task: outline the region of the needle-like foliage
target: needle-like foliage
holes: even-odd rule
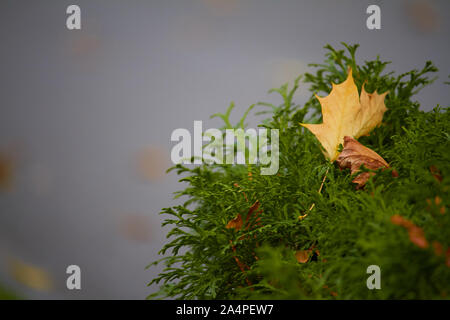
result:
[[[161,210],[168,217],[163,224],[171,227],[167,243],[160,252],[164,257],[153,264],[162,263],[166,268],[149,284],[158,283],[162,289],[152,296],[192,299],[247,299],[252,298],[297,299],[444,299],[450,297],[450,213],[449,209],[450,165],[450,114],[447,108],[438,107],[428,112],[421,111],[413,95],[434,80],[428,76],[438,70],[428,61],[423,68],[398,75],[386,71],[388,63],[377,59],[358,65],[355,59],[356,46],[345,45],[342,51],[328,45],[325,62],[311,65],[316,72],[305,74],[302,79],[312,93],[311,97],[303,107],[292,100],[301,80],[297,79],[291,89],[287,84],[273,91],[281,95],[281,105],[258,103],[269,108],[270,117],[262,122],[261,126],[280,130],[280,154],[278,175],[262,176],[258,165],[202,165],[194,168],[178,165],[171,169],[183,176],[181,180],[188,186],[176,196],[186,198],[185,204]],[[326,160],[315,137],[298,123],[320,123],[320,106],[313,94],[325,96],[331,91],[331,83],[344,82],[349,67],[353,68],[355,81],[359,91],[364,82],[367,91],[389,92],[385,101],[387,108],[382,125],[359,141],[382,156],[399,175],[393,178],[391,170],[379,171],[370,179],[363,190],[355,190],[349,170],[340,170],[337,165]],[[240,213],[245,218],[257,200],[260,204],[259,220],[252,228],[237,230],[225,226]],[[369,290],[366,284],[370,264],[381,268],[381,289]],[[295,256],[296,252],[311,249],[307,263],[300,263]],[[395,222],[399,215],[415,226],[415,233]],[[231,127],[227,111],[224,121]]]

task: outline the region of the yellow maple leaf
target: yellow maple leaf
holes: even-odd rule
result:
[[[375,92],[371,94],[366,92],[363,85],[360,96],[358,96],[358,91],[353,79],[351,67],[350,67],[347,79],[340,84],[332,84],[332,91],[328,96],[322,97],[316,96],[322,107],[323,124],[300,124],[312,132],[317,138],[323,146],[325,156],[331,161],[336,160],[339,154],[338,149],[339,145],[343,144],[345,135],[356,138],[367,134],[381,123],[384,112],[387,110],[384,103],[384,99],[388,92],[381,94]]]

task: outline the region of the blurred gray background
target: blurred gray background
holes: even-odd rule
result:
[[[449,49],[450,1],[274,0],[256,0],[62,1],[1,1],[0,7],[0,286],[10,288],[23,298],[94,299],[143,299],[156,288],[146,286],[160,269],[145,270],[145,265],[156,259],[167,230],[160,228],[159,209],[174,204],[171,193],[182,188],[175,174],[164,175],[164,171],[170,166],[171,134],[175,128],[193,129],[193,120],[204,120],[204,128],[222,126],[219,120],[208,120],[211,114],[224,111],[231,100],[237,104],[233,119],[237,119],[249,105],[258,101],[280,101],[266,93],[268,89],[289,81],[308,70],[307,63],[322,62],[325,44],[339,45],[341,41],[360,44],[358,60],[374,59],[378,53],[382,59],[394,61],[389,70],[403,72],[422,67],[426,60],[432,60],[440,69],[438,80],[416,97],[427,111],[438,104],[447,106],[450,99],[449,87],[443,83],[450,73]],[[66,267],[72,264],[80,265],[82,272],[82,291],[69,291],[66,287]],[[66,27],[66,7],[74,3],[81,7],[82,30],[69,31]],[[368,30],[366,8],[370,3],[381,6],[382,30]],[[310,93],[302,86],[296,100],[301,104]],[[249,123],[257,124],[254,116]]]

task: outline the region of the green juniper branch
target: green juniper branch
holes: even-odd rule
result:
[[[160,284],[161,290],[149,297],[168,297],[188,299],[234,299],[263,298],[286,299],[399,299],[448,298],[450,294],[450,213],[448,209],[450,180],[450,114],[447,107],[437,107],[429,112],[421,111],[413,96],[435,79],[429,76],[438,70],[430,61],[423,68],[398,75],[385,71],[389,63],[377,58],[358,66],[355,56],[358,45],[343,44],[344,48],[338,50],[327,44],[325,63],[309,65],[317,70],[296,79],[291,90],[287,84],[271,91],[281,95],[281,105],[258,103],[260,107],[269,107],[269,116],[260,126],[280,129],[280,146],[279,175],[261,176],[257,165],[203,165],[193,168],[177,165],[170,169],[183,176],[180,181],[188,185],[175,196],[186,199],[183,205],[163,209],[161,213],[169,217],[164,223],[172,228],[168,235],[168,241],[160,251],[164,258],[150,265],[161,263],[166,267],[150,284]],[[369,180],[364,190],[355,190],[348,170],[339,170],[337,166],[325,160],[317,140],[311,133],[299,126],[300,122],[321,122],[320,106],[313,94],[326,95],[331,91],[331,82],[340,83],[345,79],[349,66],[354,70],[355,83],[360,91],[363,83],[368,91],[389,92],[386,99],[387,112],[384,116],[383,125],[373,131],[370,136],[360,138],[360,142],[380,154],[400,175],[394,179],[389,172],[379,172]],[[225,227],[239,212],[245,218],[250,207],[257,200],[261,203],[260,227],[236,231]],[[396,213],[423,228],[429,247],[421,248],[411,242],[405,229],[393,224],[390,219]],[[369,290],[366,285],[367,267],[374,264],[381,267],[382,290]],[[303,107],[293,102],[293,96],[301,80],[313,93]],[[297,250],[307,250],[314,245],[318,250],[307,263],[299,263],[294,255]],[[243,127],[247,113],[236,126],[232,126],[229,119],[233,103],[225,114],[219,114],[227,127]],[[237,265],[234,255],[250,268],[244,275]],[[314,211],[304,219],[297,219],[307,212],[313,202]],[[318,191],[326,171],[327,177],[320,194]],[[430,173],[431,165],[439,170],[439,175]],[[440,255],[436,243],[443,247]],[[247,277],[251,280],[252,286],[246,284]]]

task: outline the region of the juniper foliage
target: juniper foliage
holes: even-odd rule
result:
[[[281,105],[259,103],[259,107],[268,108],[270,115],[260,126],[280,130],[280,167],[277,175],[262,176],[258,165],[202,165],[194,168],[178,165],[172,168],[188,186],[175,196],[187,199],[182,205],[162,209],[162,213],[168,217],[163,224],[171,227],[167,243],[160,252],[164,257],[150,265],[161,263],[166,267],[150,284],[159,283],[162,290],[148,297],[168,297],[186,299],[422,299],[444,299],[450,296],[450,213],[448,209],[450,177],[450,116],[448,108],[437,107],[429,112],[421,111],[413,96],[435,79],[429,77],[438,69],[429,61],[423,68],[398,75],[386,71],[388,63],[377,58],[358,65],[354,56],[358,46],[343,44],[343,50],[327,45],[325,63],[309,65],[316,70],[295,80],[292,89],[287,84],[271,91],[281,95]],[[298,123],[321,123],[320,105],[313,94],[304,106],[294,103],[293,97],[301,81],[310,87],[311,93],[326,96],[331,90],[331,83],[344,82],[349,66],[353,69],[354,78],[359,91],[364,82],[367,91],[389,92],[385,100],[388,110],[383,117],[383,125],[358,141],[379,153],[399,174],[395,179],[388,170],[378,172],[367,184],[364,190],[355,190],[349,170],[342,170],[325,159],[316,138]],[[237,230],[224,228],[239,212],[245,219],[250,207],[258,200],[261,206],[260,219],[254,228]],[[428,244],[424,249],[410,240],[406,229],[391,222],[393,214],[399,214],[423,229]],[[367,269],[371,264],[381,267],[381,290],[369,290],[366,285]],[[317,248],[307,263],[299,263],[295,257],[295,251]],[[226,114],[220,114],[227,127],[232,127],[229,118],[232,104]],[[242,272],[235,259],[249,267]],[[430,172],[431,165],[440,171],[434,175]],[[243,126],[246,114],[236,126]],[[322,191],[318,191],[326,173]],[[298,218],[307,213],[304,219]]]

